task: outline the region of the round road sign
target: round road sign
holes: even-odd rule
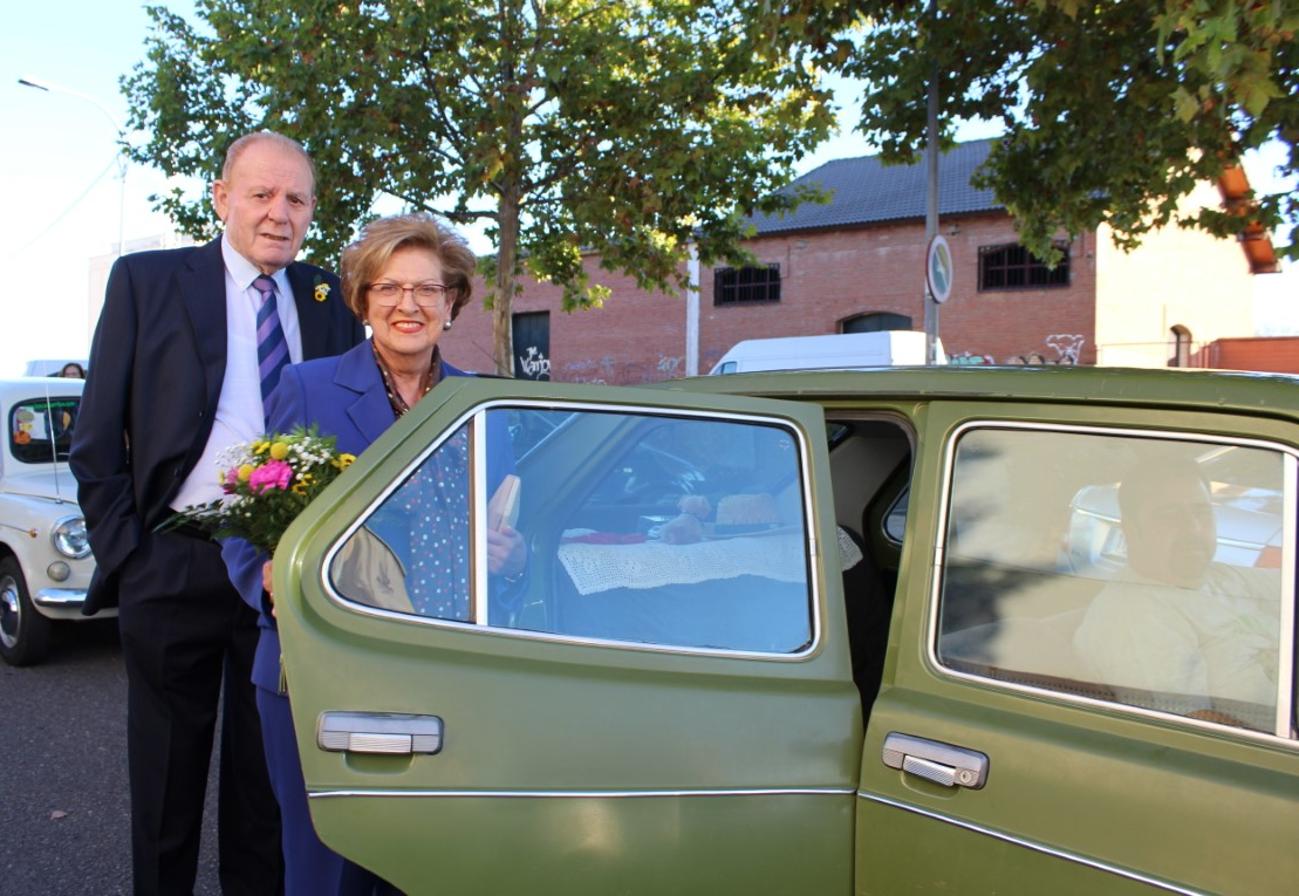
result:
[[[945,303],[951,294],[954,267],[950,248],[945,238],[940,233],[931,239],[926,256],[926,280],[930,294],[936,303]]]

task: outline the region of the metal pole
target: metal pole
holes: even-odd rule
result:
[[[939,186],[938,121],[939,101],[938,84],[939,72],[936,54],[934,50],[934,35],[931,30],[928,48],[934,60],[931,69],[927,92],[927,184],[925,238],[925,248],[939,231]],[[939,319],[939,306],[930,293],[926,277],[923,302],[926,339],[926,364],[936,364],[938,359]],[[929,0],[929,16],[932,26],[937,24],[937,0]]]

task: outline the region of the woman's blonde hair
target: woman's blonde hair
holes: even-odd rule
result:
[[[472,295],[472,278],[476,265],[476,258],[461,236],[428,214],[415,213],[377,219],[365,225],[358,239],[343,250],[340,264],[343,298],[350,310],[364,323],[368,312],[367,289],[397,250],[405,248],[421,248],[432,252],[441,263],[443,283],[455,293],[450,316],[455,318]]]

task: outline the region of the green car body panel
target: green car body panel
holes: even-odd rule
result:
[[[971,427],[1028,426],[1247,441],[1270,446],[1287,459],[1286,650],[1293,653],[1295,453],[1299,452],[1299,382],[1285,377],[1078,369],[935,368],[704,377],[639,389],[468,378],[444,383],[379,439],[285,534],[274,567],[289,689],[314,823],[324,842],[411,893],[717,894],[1078,893],[1275,893],[1292,891],[1299,879],[1299,752],[1291,688],[1288,735],[1258,735],[980,678],[944,666],[934,649],[942,554],[956,437]],[[780,422],[798,435],[804,479],[814,629],[806,648],[788,656],[758,656],[604,643],[469,625],[422,624],[357,610],[331,592],[326,564],[341,538],[439,437],[486,407],[534,407],[690,414]],[[888,421],[910,442],[909,493],[881,683],[866,720],[854,681],[836,539],[835,492],[826,420]],[[320,714],[341,711],[438,716],[444,725],[442,748],[435,755],[365,755],[317,748]],[[884,764],[885,738],[895,732],[976,751],[989,759],[984,787],[947,787]],[[587,473],[576,458],[573,469],[548,476],[579,483]]]

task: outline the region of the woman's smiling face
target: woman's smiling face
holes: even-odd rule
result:
[[[450,321],[454,295],[442,293],[432,306],[422,306],[412,288],[400,289],[396,306],[386,307],[377,301],[373,284],[396,284],[401,287],[414,287],[431,284],[441,285],[443,272],[439,258],[429,249],[417,247],[403,247],[395,251],[367,288],[367,319],[372,329],[374,341],[382,356],[405,366],[431,362],[432,352],[443,331],[444,322]]]

